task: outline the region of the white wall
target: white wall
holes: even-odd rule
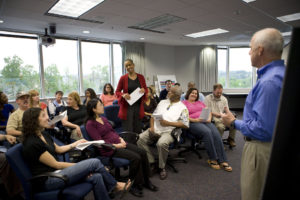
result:
[[[199,61],[200,51],[202,50],[203,46],[177,46],[179,47],[175,47],[175,73],[177,80],[181,85],[183,92],[187,91],[187,86],[188,82],[193,81],[196,83],[196,87],[199,88]]]
[[[145,43],[145,58],[146,74],[145,78],[146,78],[147,85],[153,84],[153,76],[160,75],[170,75],[175,74],[177,80],[181,85],[183,91],[187,91],[187,83],[193,80],[198,88],[199,78],[199,68],[198,70],[199,62],[199,58],[200,52],[203,46],[170,46],[153,44]]]
[[[175,47],[174,46],[170,46],[153,44],[146,43],[145,46],[145,61],[146,73],[145,77],[147,85],[149,85],[153,84],[153,76],[160,75],[171,75],[175,74],[175,67],[174,69],[175,63],[175,56],[174,51]]]

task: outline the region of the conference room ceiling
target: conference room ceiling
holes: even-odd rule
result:
[[[282,32],[287,32],[291,31],[293,26],[300,26],[300,20],[293,21],[284,23],[276,18],[277,17],[300,12],[300,0],[257,0],[250,3],[246,3],[241,0],[106,0],[86,13],[79,17],[79,20],[46,15],[47,11],[56,3],[56,0],[0,0],[0,20],[4,21],[0,26],[0,31],[14,31],[41,34],[44,34],[44,29],[49,27],[50,24],[56,24],[56,32],[55,36],[60,37],[85,38],[94,40],[109,41],[131,41],[170,45],[248,45],[251,37],[253,33],[262,28],[269,27],[273,27],[278,29]],[[173,15],[183,20],[176,22],[153,28],[151,32],[128,27],[136,26],[146,21],[164,15]],[[189,38],[184,35],[217,28],[225,29],[230,32],[221,34],[197,38]],[[89,35],[82,32],[86,30],[90,31]],[[290,36],[285,36],[287,42]]]

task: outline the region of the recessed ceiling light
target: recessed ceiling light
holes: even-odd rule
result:
[[[214,29],[200,32],[189,34],[188,34],[184,36],[195,38],[208,36],[218,34],[229,32],[229,31],[223,29],[217,28],[218,29]]]
[[[83,33],[88,34],[91,32],[87,30],[84,30]]]
[[[276,18],[284,22],[292,21],[299,20],[300,18],[300,13],[296,13],[292,14],[279,17]]]
[[[4,21],[2,20],[0,20],[0,23],[4,23]]]
[[[88,11],[104,1],[105,0],[84,0],[86,1],[78,0],[60,0],[47,12],[50,14],[51,14],[70,17],[77,18]]]
[[[142,37],[141,39],[140,37],[140,40],[144,40],[146,39]]]
[[[247,3],[248,3],[256,1],[257,0],[242,0]]]

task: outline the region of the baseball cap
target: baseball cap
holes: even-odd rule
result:
[[[21,91],[16,94],[16,99],[18,99],[23,96],[29,96],[29,94],[28,93],[24,91]]]

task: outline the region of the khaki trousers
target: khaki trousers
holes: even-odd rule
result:
[[[160,168],[162,169],[165,168],[166,163],[168,156],[169,150],[169,146],[174,140],[172,136],[171,137],[171,132],[162,133],[159,138],[160,139],[151,137],[149,130],[148,128],[147,130],[140,134],[137,143],[138,146],[146,151],[149,163],[154,163],[155,161],[155,159],[150,149],[149,145],[150,145],[156,142],[156,146],[158,151],[159,167]]]
[[[226,128],[226,127],[223,123],[221,119],[222,118],[215,118],[214,116],[215,125],[220,133],[221,137],[222,137],[224,132]],[[236,130],[237,129],[230,128],[229,131],[229,138],[233,139],[234,140],[235,140]]]
[[[78,140],[83,139],[82,133],[79,137],[76,130],[77,129],[73,129],[71,133],[71,134],[70,138],[73,139],[77,141]]]
[[[242,155],[241,172],[241,190],[242,200],[259,200],[264,184],[265,178],[267,171],[269,160],[271,148],[271,143],[269,142],[251,141],[247,141],[244,146]]]

